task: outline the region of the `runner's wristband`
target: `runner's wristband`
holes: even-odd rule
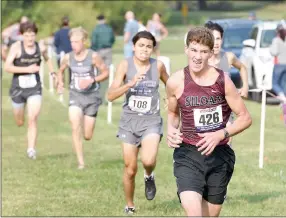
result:
[[[52,77],[56,77],[56,73],[54,72],[50,72],[50,74]]]
[[[223,129],[224,133],[224,139],[231,137],[230,136],[229,132],[225,129]]]

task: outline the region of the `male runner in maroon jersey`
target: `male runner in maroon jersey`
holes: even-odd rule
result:
[[[185,48],[185,52],[188,58],[188,66],[174,73],[167,82],[168,112],[168,146],[174,148],[174,174],[176,178],[178,190],[177,192],[187,216],[218,216],[227,192],[227,186],[231,178],[234,168],[235,156],[234,152],[227,144],[228,138],[241,132],[250,126],[252,121],[250,115],[245,106],[243,101],[230,78],[220,70],[208,65],[208,59],[211,57],[214,44],[214,39],[211,31],[203,27],[198,27],[189,31],[187,37],[187,44]],[[232,125],[226,127],[231,111],[232,111],[238,116]],[[181,117],[181,128],[179,131],[180,121]]]

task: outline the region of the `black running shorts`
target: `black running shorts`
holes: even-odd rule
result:
[[[233,173],[235,161],[235,155],[233,150],[227,145],[220,145],[215,148],[213,152],[209,156],[203,155],[198,151],[196,146],[184,143],[182,143],[179,148],[175,148],[173,156],[174,162],[174,175],[176,178],[177,185],[178,191],[177,189],[178,197],[181,192],[186,191],[194,191],[202,195],[205,200],[213,204],[223,204],[227,191],[227,187]]]
[[[42,90],[41,85],[37,85],[36,87],[24,89],[19,87],[11,87],[9,91],[10,96],[13,102],[17,104],[21,104],[26,103],[28,98],[35,95],[42,95]]]

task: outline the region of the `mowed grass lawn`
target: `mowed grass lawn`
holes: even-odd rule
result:
[[[103,105],[100,109],[92,141],[84,142],[84,151],[87,168],[81,171],[77,170],[76,158],[72,150],[72,140],[67,108],[57,101],[57,96],[49,93],[47,89],[43,89],[43,105],[39,121],[39,133],[37,145],[38,159],[34,161],[26,158],[26,123],[24,128],[18,128],[14,122],[8,92],[12,76],[4,71],[2,79],[2,216],[124,216],[123,209],[125,205],[122,182],[123,161],[121,155],[120,141],[116,139],[117,125],[120,117],[122,98],[113,104],[113,121],[111,125],[106,124],[107,106]],[[266,112],[265,145],[265,164],[263,170],[258,167],[260,116],[261,105],[257,103],[246,101],[247,106],[253,118],[253,124],[248,130],[235,137],[233,143],[236,156],[235,172],[229,186],[228,196],[225,202],[221,216],[281,216],[286,214],[286,127],[280,119],[281,109],[277,106],[267,106]],[[168,148],[164,137],[160,145],[156,171],[157,196],[153,201],[146,201],[144,193],[143,170],[140,163],[136,179],[135,202],[138,216],[183,216],[184,213],[178,201],[176,193],[176,185],[172,167],[172,149]],[[181,41],[166,40],[162,44],[162,54],[171,57],[172,72],[186,65],[186,58],[183,52],[183,45]],[[114,56],[115,66],[122,58],[122,54],[117,52]],[[166,125],[166,111],[162,108],[162,115]],[[161,90],[162,96],[164,96],[164,88],[162,85]],[[65,93],[65,105],[67,105],[67,93]],[[48,87],[47,75],[44,86]],[[116,51],[120,48],[118,43]]]

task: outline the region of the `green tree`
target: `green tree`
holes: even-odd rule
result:
[[[151,18],[153,13],[157,12],[161,13],[163,22],[167,22],[170,15],[169,6],[166,2],[162,1],[155,2],[151,1],[41,1],[22,0],[18,1],[2,1],[2,28],[4,28],[12,22],[14,22],[24,15],[28,16],[31,20],[35,21],[39,28],[39,37],[44,37],[53,33],[59,28],[61,18],[66,15],[70,17],[70,26],[84,26],[90,33],[96,24],[96,17],[101,13],[105,15],[108,21],[112,26],[117,34],[122,34],[125,21],[124,16],[126,11],[131,10],[135,13],[136,19],[141,21],[146,24],[147,20]],[[29,7],[26,7],[28,3]]]
[[[98,9],[106,16],[110,23],[118,34],[122,33],[125,21],[124,16],[126,11],[130,10],[134,12],[137,20],[141,20],[144,23],[146,23],[148,19],[151,19],[153,13],[157,12],[163,14],[162,19],[165,23],[169,18],[170,14],[168,8],[169,10],[169,6],[165,2],[161,1],[156,2],[150,1],[111,1],[107,2],[99,1],[95,1],[93,7]]]
[[[205,0],[198,0],[198,6],[199,10],[206,10],[207,8],[207,1]]]
[[[23,0],[18,0],[20,1],[1,1],[1,11],[2,25],[1,30],[5,28],[7,26],[18,21],[21,16],[24,12],[23,7]]]

